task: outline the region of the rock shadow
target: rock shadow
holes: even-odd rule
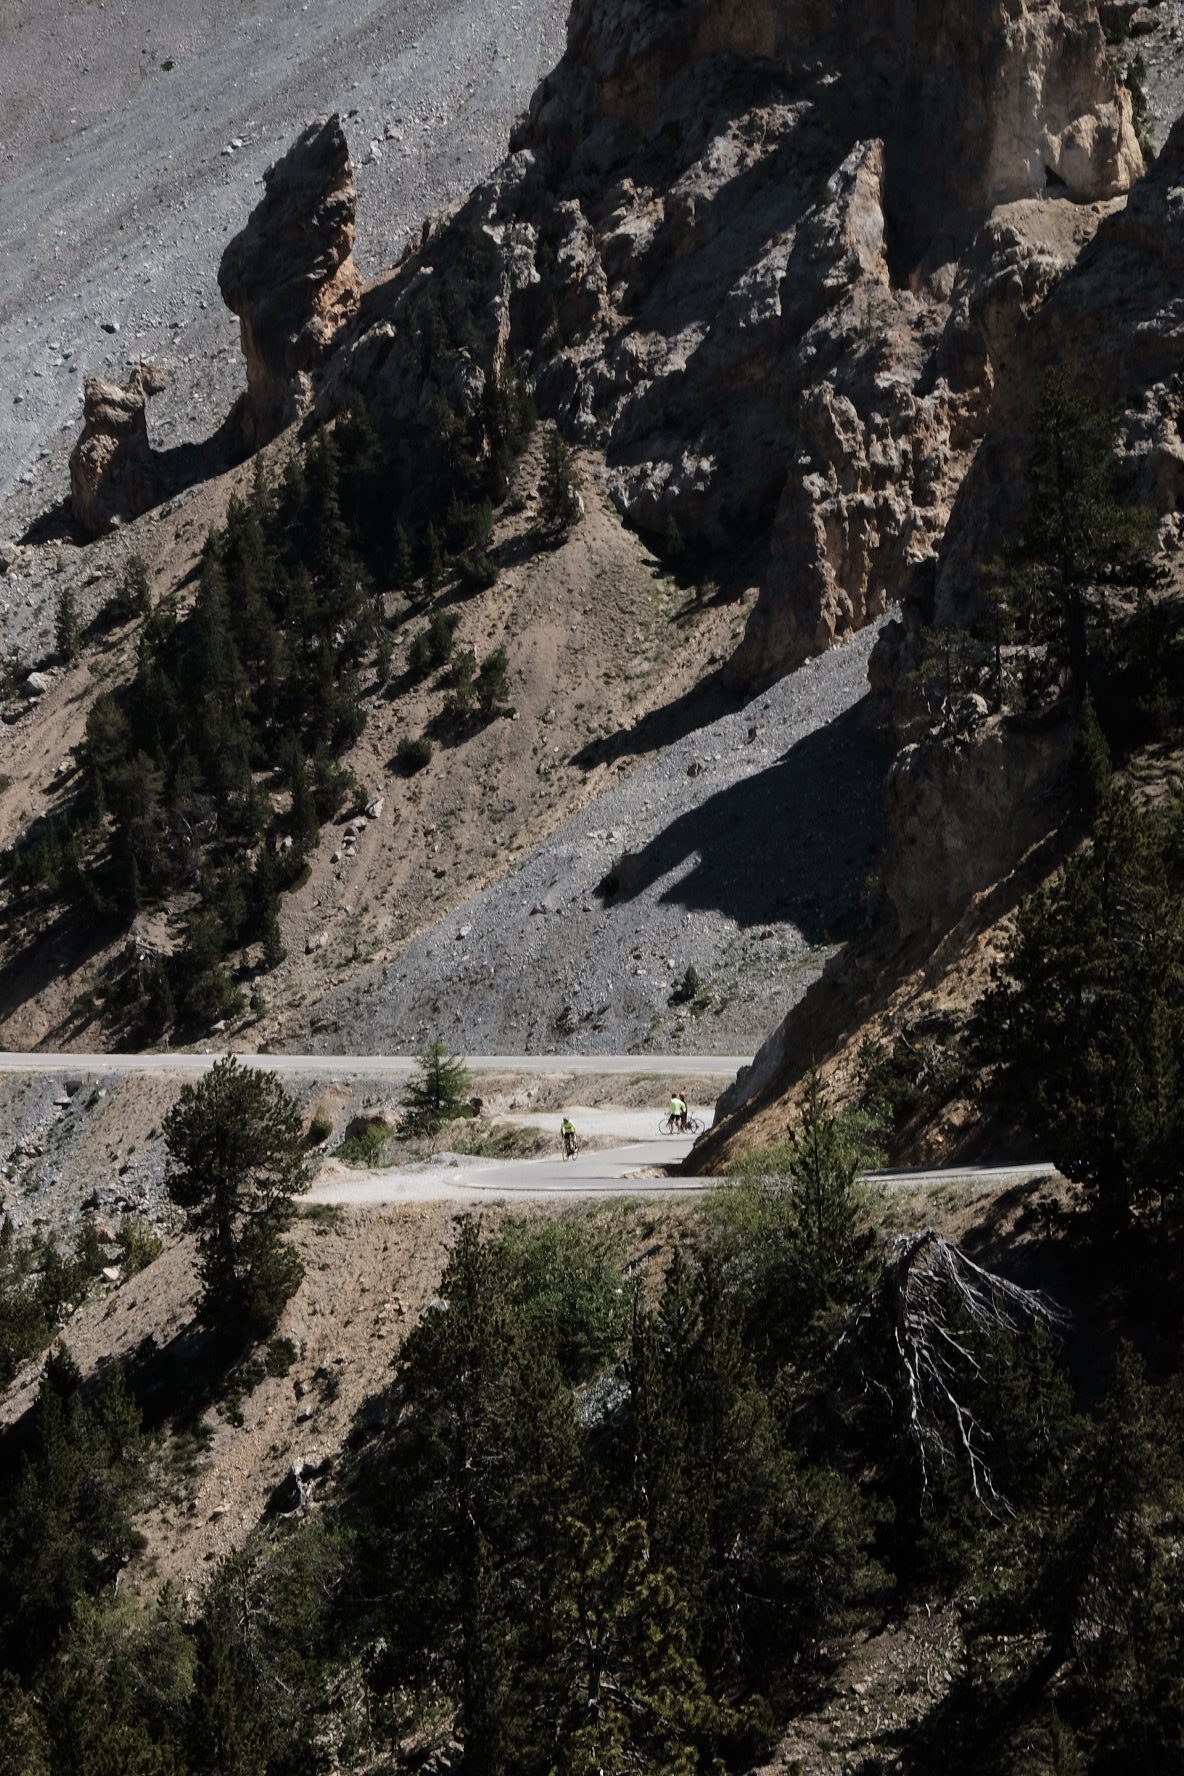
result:
[[[74,516],[69,496],[67,495],[53,505],[48,507],[31,519],[25,531],[16,539],[21,546],[36,546],[55,543],[82,546],[91,540]]]
[[[210,480],[246,460],[254,453],[245,436],[241,421],[241,401],[236,403],[214,431],[203,440],[177,444],[164,449],[153,448],[152,456],[161,476],[162,490],[160,504],[197,484]]]
[[[883,786],[890,750],[869,730],[861,703],[800,741],[771,766],[721,791],[666,826],[642,851],[628,856],[616,873],[615,902],[621,905],[673,876],[677,879],[661,892],[661,901],[693,911],[719,911],[744,928],[791,922],[812,945],[840,937],[860,908],[865,880],[881,854],[885,833]]]
[[[718,669],[673,701],[649,712],[627,728],[620,728],[614,734],[597,738],[572,755],[572,763],[586,770],[624,758],[643,756],[661,750],[697,730],[735,711],[741,705],[742,695],[728,686],[722,669]]]
[[[124,527],[149,512],[154,511],[190,488],[216,478],[254,454],[244,437],[239,401],[207,438],[162,448],[150,447],[149,461],[155,484],[151,500],[119,521]],[[17,540],[22,547],[64,543],[83,548],[116,526],[93,533],[76,517],[70,493],[35,516]]]

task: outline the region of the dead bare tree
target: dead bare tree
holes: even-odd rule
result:
[[[951,1455],[965,1462],[975,1497],[988,1508],[1007,1507],[995,1485],[987,1455],[990,1433],[977,1419],[969,1400],[989,1352],[1038,1323],[1054,1327],[1066,1318],[1056,1303],[1039,1291],[1026,1289],[980,1266],[933,1228],[897,1238],[879,1299],[881,1311],[887,1307],[903,1401],[905,1431],[919,1458],[922,1491],[927,1493],[932,1462],[944,1463]]]
[[[921,1233],[898,1238],[888,1284],[896,1349],[904,1377],[908,1428],[921,1462],[923,1485],[927,1483],[930,1451],[944,1459],[946,1451],[943,1423],[952,1427],[956,1450],[966,1462],[975,1497],[1000,1502],[984,1452],[989,1437],[959,1394],[968,1376],[982,1375],[981,1349],[1001,1339],[1014,1338],[1033,1323],[1056,1324],[1065,1317],[1055,1303],[1040,1292],[1024,1288],[981,1267],[931,1228]]]

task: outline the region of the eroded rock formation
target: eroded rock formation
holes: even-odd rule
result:
[[[993,381],[1014,332],[1142,168],[1127,95],[1116,83],[1093,6],[1085,0],[831,0],[696,0],[675,7],[644,0],[575,0],[564,61],[542,86],[499,174],[409,253],[387,289],[387,313],[340,356],[330,402],[359,386],[391,438],[405,437],[445,379],[478,395],[488,366],[509,354],[528,367],[542,407],[605,457],[610,491],[631,521],[659,536],[674,522],[687,544],[721,550],[761,591],[733,671],[743,683],[767,680],[877,613],[934,551],[956,491],[987,423]],[[455,342],[447,370],[430,366],[403,317],[451,285],[483,337]]]
[[[1147,504],[1159,516],[1161,544],[1172,555],[1184,550],[1184,145],[1183,119],[1127,203],[1106,216],[1063,277],[1025,241],[1000,258],[996,278],[978,283],[978,319],[968,319],[966,339],[990,340],[991,409],[984,436],[958,488],[928,583],[916,583],[901,618],[885,627],[871,661],[872,686],[899,739],[914,739],[918,718],[909,678],[923,653],[922,631],[926,625],[972,624],[982,615],[991,564],[998,561],[1024,521],[1037,395],[1047,372],[1056,366],[1083,393],[1119,416],[1119,441],[1129,499]],[[1002,246],[1020,205],[995,217],[992,226]]]
[[[933,616],[939,622],[966,621],[978,608],[981,564],[997,556],[1022,516],[1032,438],[1033,395],[1053,365],[1066,371],[1074,385],[1098,403],[1122,415],[1120,435],[1131,496],[1148,503],[1164,518],[1165,540],[1179,548],[1180,534],[1174,515],[1184,509],[1184,122],[1182,118],[1126,205],[1106,219],[1078,260],[1017,335],[996,383],[989,428],[952,511],[937,570]]]
[[[89,536],[97,536],[144,513],[162,497],[161,470],[148,441],[145,408],[147,400],[164,389],[167,379],[154,365],[142,362],[122,388],[92,376],[84,384],[84,429],[70,456],[71,504],[77,521]]]
[[[356,194],[346,141],[336,114],[311,124],[264,176],[265,195],[223,253],[218,275],[223,300],[240,319],[241,341],[247,369],[247,392],[240,412],[246,441],[256,446],[306,410],[311,397],[311,373],[322,363],[342,326],[357,310],[362,282],[351,257],[355,232]]]

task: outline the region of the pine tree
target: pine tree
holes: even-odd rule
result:
[[[120,1366],[114,1365],[92,1397],[87,1397],[77,1365],[62,1346],[48,1357],[31,1418],[22,1467],[0,1522],[0,1658],[18,1669],[45,1655],[80,1598],[109,1588],[137,1545],[131,1518],[145,1481],[146,1453],[139,1416]]]
[[[62,587],[58,594],[55,619],[55,649],[58,659],[64,664],[70,664],[77,656],[80,644],[80,626],[75,595],[72,588],[68,585]]]
[[[443,581],[445,569],[443,552],[435,525],[429,522],[425,533],[422,574],[424,595],[428,599],[432,598],[438,590]]]
[[[1102,808],[1090,848],[1072,858],[1056,885],[1024,902],[995,983],[977,1007],[972,1032],[981,1059],[994,1064],[993,1090],[1025,1118],[1056,1164],[1086,1189],[1099,1234],[1113,1235],[1146,1213],[1171,1226],[1184,1210],[1184,1191],[1178,1159],[1184,1134],[1184,910],[1179,891],[1179,816],[1138,810],[1127,796],[1111,791]]]
[[[1105,625],[1107,586],[1146,584],[1154,535],[1153,515],[1143,509],[1122,507],[1117,496],[1116,419],[1083,396],[1059,368],[1046,376],[1035,415],[1035,444],[1030,467],[1030,500],[1018,547],[1010,563],[1011,599],[1015,616],[1067,673],[1072,692],[1080,699],[1091,680],[1100,633]]]
[[[544,445],[543,465],[539,486],[539,511],[540,523],[545,534],[564,535],[572,528],[582,512],[578,478],[572,454],[559,432],[553,428],[547,433]]]
[[[136,552],[127,558],[123,575],[117,588],[105,608],[104,614],[115,621],[124,622],[136,616],[147,615],[151,607],[148,568],[143,556]]]
[[[0,1776],[51,1776],[48,1736],[42,1716],[34,1698],[24,1689],[14,1672],[0,1669]]]
[[[294,843],[303,851],[314,845],[319,835],[320,827],[306,769],[304,754],[298,742],[293,740],[289,747],[287,773],[291,794],[289,825]]]
[[[407,592],[411,590],[415,578],[414,559],[410,541],[406,528],[401,519],[396,519],[392,534],[389,568],[390,583],[397,590]]]
[[[508,660],[505,648],[500,646],[482,660],[476,683],[477,700],[482,714],[486,719],[491,719],[500,712],[508,697],[509,688]]]
[[[471,1091],[471,1080],[462,1060],[452,1055],[438,1035],[424,1050],[417,1063],[418,1074],[410,1081],[403,1097],[404,1119],[407,1127],[430,1132],[442,1123],[462,1115]]]
[[[789,1129],[787,1148],[789,1171],[787,1181],[803,1303],[812,1315],[834,1302],[854,1300],[863,1291],[869,1248],[866,1220],[866,1198],[857,1178],[868,1157],[866,1135],[827,1109],[818,1072],[811,1071],[800,1121]]]
[[[278,920],[279,898],[273,854],[270,843],[266,842],[260,848],[254,871],[252,886],[256,923],[262,945],[264,966],[270,970],[279,965],[286,957],[286,950],[281,937]]]
[[[603,1771],[645,1770],[656,1776],[691,1776],[697,1771],[723,1768],[713,1755],[720,1739],[738,1724],[734,1715],[714,1702],[693,1650],[692,1613],[679,1594],[673,1575],[655,1560],[642,1523],[609,1519],[591,1527],[577,1521],[570,1526],[568,1558],[555,1577],[551,1606],[555,1616],[552,1682],[557,1692],[556,1720],[545,1722],[550,1768],[572,1776],[600,1776]]]
[[[225,1332],[254,1335],[271,1328],[302,1277],[301,1261],[280,1238],[292,1221],[294,1198],[308,1187],[309,1175],[302,1153],[302,1123],[298,1109],[274,1075],[239,1066],[232,1055],[216,1063],[198,1084],[186,1086],[162,1125],[168,1157],[164,1184],[171,1200],[186,1211],[188,1228],[198,1236],[202,1318]]]
[[[1087,823],[1092,825],[1101,812],[1109,790],[1112,776],[1112,760],[1107,740],[1098,718],[1092,695],[1087,687],[1082,700],[1079,731],[1074,758],[1074,778],[1079,811]]]
[[[389,520],[388,473],[379,437],[361,396],[356,394],[337,419],[333,435],[339,455],[339,481],[341,510],[354,543],[372,563]]]
[[[123,585],[129,609],[134,615],[147,616],[151,608],[148,568],[144,557],[136,552],[129,556],[126,564]]]

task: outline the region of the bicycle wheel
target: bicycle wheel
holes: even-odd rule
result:
[[[673,1131],[672,1119],[668,1116],[662,1119],[659,1125],[659,1134],[662,1136],[669,1136]]]
[[[702,1121],[694,1116],[689,1116],[687,1124],[687,1133],[694,1135],[703,1132],[704,1125]]]

